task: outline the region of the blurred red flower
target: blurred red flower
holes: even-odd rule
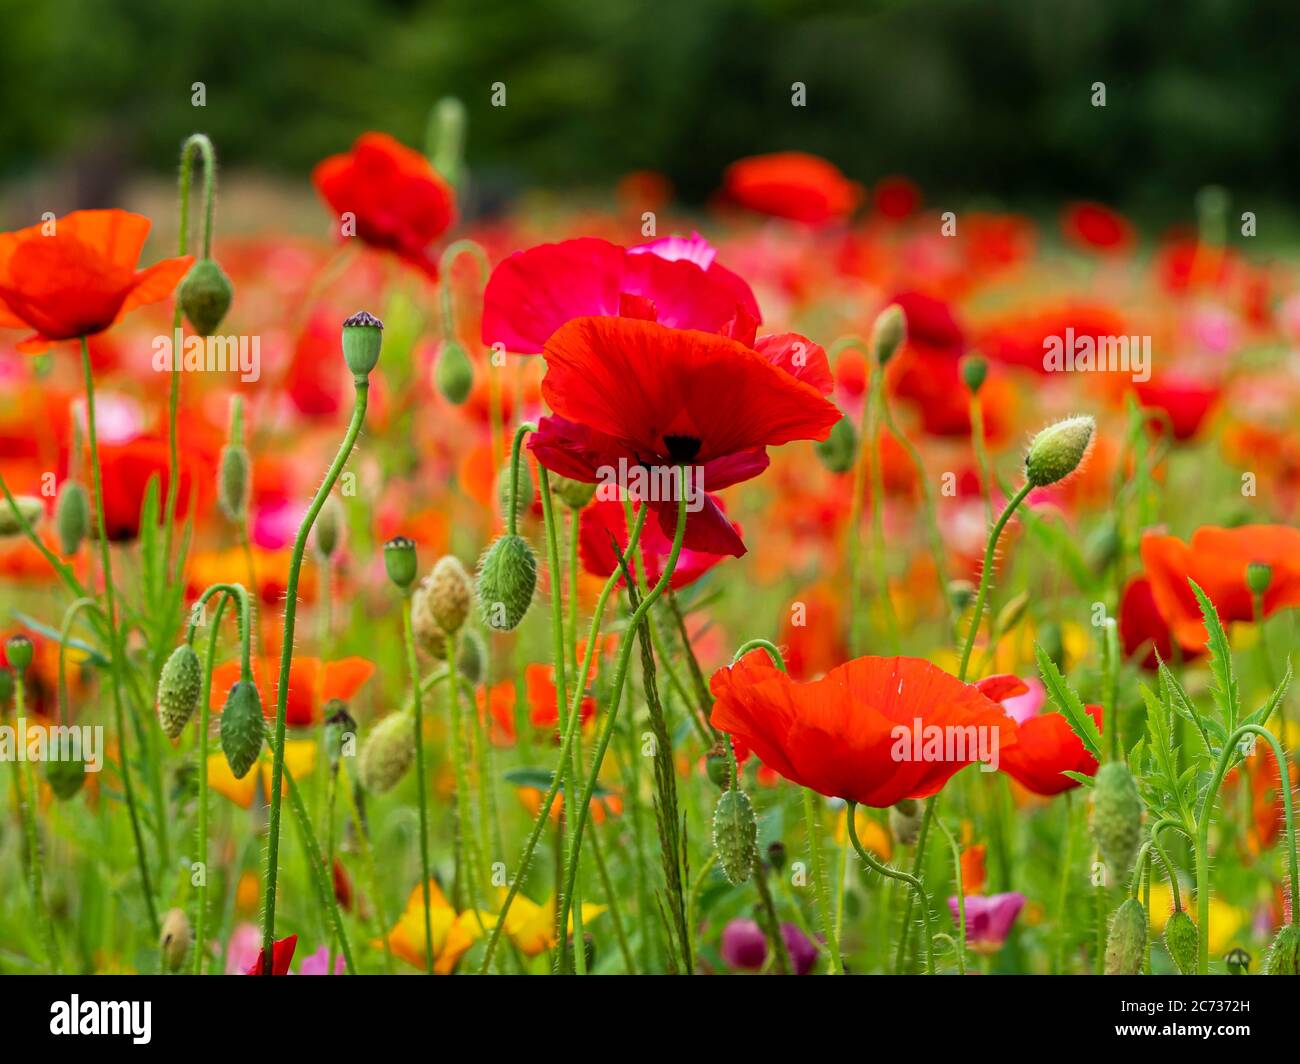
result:
[[[853,213],[863,197],[862,186],[848,179],[834,164],[820,157],[802,152],[790,151],[748,157],[731,164],[723,176],[723,195],[730,202],[757,212],[812,225],[819,225],[844,219]]]
[[[1132,225],[1122,215],[1103,205],[1091,202],[1070,203],[1064,208],[1061,218],[1062,231],[1066,238],[1078,246],[1092,251],[1115,252],[1125,251],[1133,246],[1135,239]]]
[[[291,935],[284,939],[273,942],[272,959],[272,975],[279,976],[289,974],[289,968],[296,946],[298,935]],[[255,962],[243,973],[247,975],[262,975],[265,962],[265,950],[260,948]]]

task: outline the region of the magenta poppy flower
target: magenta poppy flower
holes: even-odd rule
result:
[[[1016,891],[987,896],[971,895],[965,896],[966,940],[971,949],[983,954],[994,954],[1001,948],[1026,900],[1023,894]],[[959,919],[959,907],[958,900],[955,896],[948,899],[949,907],[954,919]]]
[[[619,554],[627,550],[628,532],[622,501],[598,497],[581,512],[579,530],[579,551],[583,567],[587,572],[600,577],[609,577],[618,565],[615,544]],[[645,524],[639,543],[646,579],[651,587],[661,578],[664,565],[671,551],[672,541],[657,520]],[[674,590],[689,586],[720,562],[728,555],[682,548],[669,584]],[[709,503],[725,513],[720,500],[709,496]],[[731,523],[738,540],[741,534],[740,525]]]
[[[756,971],[762,968],[767,956],[767,945],[766,938],[762,930],[754,920],[746,918],[737,918],[730,921],[724,928],[721,939],[721,955],[726,964],[733,969],[749,971]]]

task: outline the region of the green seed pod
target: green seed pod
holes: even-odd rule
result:
[[[27,636],[22,634],[16,634],[9,637],[5,644],[5,651],[10,666],[19,675],[25,672],[32,660],[33,654],[33,644]]]
[[[32,496],[19,495],[13,498],[19,512],[16,516],[7,498],[0,507],[0,538],[17,535],[23,532],[23,522],[34,527],[44,513],[44,504],[40,499]],[[22,521],[18,520],[21,514]]]
[[[483,681],[487,671],[488,653],[486,645],[482,637],[475,629],[469,628],[461,632],[457,646],[457,669],[471,684],[476,686]]]
[[[516,501],[516,516],[526,513],[532,506],[537,496],[529,463],[521,458],[518,467],[516,491],[513,497]],[[508,525],[511,521],[510,462],[507,462],[498,473],[495,491],[499,515]]]
[[[435,369],[435,383],[440,393],[453,405],[461,405],[466,401],[472,389],[474,375],[472,364],[467,353],[460,343],[453,339],[445,342],[438,357]]]
[[[202,686],[202,668],[198,655],[187,641],[178,646],[169,657],[161,672],[157,698],[157,712],[163,730],[170,739],[176,740],[198,707]]]
[[[960,368],[963,382],[973,397],[978,394],[987,378],[988,362],[981,354],[971,354],[961,359]]]
[[[1116,880],[1122,880],[1131,869],[1141,838],[1143,807],[1136,783],[1126,764],[1119,761],[1105,763],[1097,772],[1092,790],[1092,810],[1091,821],[1092,833],[1103,858]]]
[[[580,510],[586,507],[594,497],[598,485],[575,480],[552,473],[549,477],[549,482],[552,492],[566,505],[574,510]]]
[[[888,818],[891,831],[897,843],[903,846],[913,846],[917,841],[923,819],[923,812],[919,803],[912,799],[904,799],[889,808]]]
[[[78,793],[84,784],[86,772],[84,760],[77,758],[60,758],[48,760],[45,765],[45,778],[56,798],[63,801],[70,799]]]
[[[195,262],[182,281],[179,290],[179,300],[185,316],[197,334],[202,337],[209,337],[217,330],[227,313],[233,298],[233,288],[231,282],[219,265],[211,258],[201,258]]]
[[[498,631],[511,631],[521,622],[529,607],[536,587],[537,563],[533,550],[521,536],[508,534],[498,538],[483,555],[479,565],[476,591],[481,614],[487,626]]]
[[[342,346],[346,364],[355,377],[359,379],[367,377],[377,364],[382,344],[383,323],[367,311],[360,311],[344,321],[342,328]]]
[[[1263,595],[1268,589],[1271,583],[1272,567],[1264,563],[1252,562],[1247,565],[1246,572],[1246,584],[1253,595]]]
[[[1095,421],[1089,415],[1062,420],[1040,431],[1032,441],[1026,454],[1025,465],[1026,480],[1032,487],[1044,487],[1058,482],[1074,472],[1083,461],[1095,431]]]
[[[716,806],[713,823],[713,838],[720,864],[728,881],[734,885],[742,884],[750,878],[756,856],[757,825],[749,797],[736,787],[723,792]]]
[[[1171,914],[1166,923],[1163,934],[1165,945],[1180,974],[1191,975],[1196,974],[1198,955],[1199,939],[1197,927],[1186,911],[1178,910]]]
[[[179,908],[173,908],[166,913],[162,922],[160,934],[160,953],[164,970],[173,973],[179,971],[192,943],[192,932],[189,921],[184,911]]]
[[[1272,944],[1263,968],[1263,975],[1300,975],[1300,925],[1289,923],[1282,926]]]
[[[427,586],[428,606],[438,627],[445,633],[457,633],[465,622],[473,603],[473,584],[460,560],[450,554],[439,559],[431,573],[422,586]]]
[[[313,529],[316,550],[321,557],[328,559],[333,556],[343,539],[346,521],[342,505],[334,495],[328,496],[319,513]]]
[[[834,425],[826,440],[816,443],[815,450],[822,463],[830,472],[838,474],[848,472],[853,466],[858,448],[857,433],[849,417],[842,416]]]
[[[246,448],[241,444],[228,444],[221,451],[218,484],[218,501],[222,511],[230,522],[241,522],[247,507],[250,459]]]
[[[260,696],[253,682],[241,680],[231,688],[221,715],[220,730],[221,745],[229,766],[236,779],[242,779],[254,765],[260,754],[265,735],[265,725]]]
[[[415,755],[414,719],[411,713],[403,711],[388,715],[369,732],[361,747],[358,757],[359,779],[365,789],[373,793],[383,793],[393,788],[409,770]]]
[[[880,313],[873,326],[870,343],[876,364],[883,367],[890,361],[905,340],[907,323],[904,312],[898,304],[891,304]]]
[[[385,568],[390,579],[399,589],[406,590],[416,578],[418,564],[415,542],[404,536],[396,536],[383,544]]]
[[[1148,925],[1146,912],[1138,898],[1127,898],[1113,916],[1106,944],[1104,971],[1106,975],[1134,975],[1139,972],[1148,941]]]
[[[76,554],[89,528],[90,516],[89,498],[85,486],[74,480],[66,480],[60,488],[55,509],[55,524],[62,552],[66,556]]]

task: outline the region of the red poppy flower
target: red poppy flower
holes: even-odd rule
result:
[[[598,498],[581,512],[579,531],[579,550],[583,567],[587,572],[600,577],[609,577],[618,566],[615,543],[620,554],[627,550],[628,534],[624,508],[621,501]],[[638,543],[647,582],[650,586],[658,584],[673,541],[656,522],[646,522]],[[726,556],[682,548],[670,581],[672,589],[687,587],[720,562]],[[725,514],[721,500],[715,497],[710,500]],[[741,537],[740,525],[733,523],[736,536]]]
[[[480,719],[491,722],[490,738],[498,746],[513,746],[517,738],[515,723],[516,685],[514,680],[506,680],[487,688],[481,687],[475,692]],[[530,663],[525,668],[525,683],[529,723],[541,732],[554,731],[558,722],[557,692],[554,677],[554,667],[545,663]],[[594,698],[587,696],[582,699],[579,712],[584,725],[594,716],[597,707]],[[570,683],[574,674],[570,672]]]
[[[1188,581],[1193,579],[1211,599],[1223,623],[1254,620],[1254,598],[1246,582],[1246,568],[1253,563],[1267,564],[1272,570],[1270,585],[1262,598],[1262,612],[1265,617],[1281,609],[1300,605],[1300,529],[1277,525],[1256,525],[1233,528],[1201,526],[1186,544],[1176,537],[1148,533],[1141,541],[1141,554],[1157,609],[1182,646],[1190,650],[1205,647],[1207,636],[1198,604]]]
[[[877,212],[884,217],[892,219],[901,219],[913,214],[918,210],[921,204],[921,193],[917,185],[908,178],[900,176],[890,176],[879,180],[873,190],[874,205]]]
[[[291,935],[284,939],[273,942],[272,963],[272,976],[289,975],[289,966],[292,960],[296,946],[298,935]],[[255,976],[264,974],[263,969],[265,962],[265,950],[260,948],[257,958],[243,974]]]
[[[454,193],[422,154],[406,147],[387,134],[370,132],[361,135],[348,153],[331,156],[317,165],[311,178],[319,194],[338,215],[350,214],[355,217],[355,235],[372,247],[392,253],[436,279],[438,266],[427,250],[430,244],[449,229],[455,220]]]
[[[104,490],[104,515],[107,534],[110,542],[132,541],[139,536],[142,505],[150,480],[159,480],[161,506],[165,508],[170,474],[170,451],[166,441],[152,437],[139,437],[124,443],[100,443],[99,450]],[[179,519],[183,519],[188,511],[192,479],[191,470],[181,465],[176,513]]]
[[[321,707],[333,698],[348,702],[375,672],[375,664],[361,657],[352,657],[330,662],[321,662],[318,658],[295,655],[291,662],[286,708],[286,723],[290,726],[306,727],[321,719]],[[254,679],[258,686],[264,715],[273,720],[275,712],[274,678],[279,674],[279,657],[260,657],[251,660]],[[211,688],[211,708],[218,711],[223,705],[230,689],[239,680],[241,667],[238,659],[231,659],[213,668]],[[271,682],[264,682],[270,676]]]
[[[151,224],[149,218],[116,209],[75,211],[55,221],[0,235],[0,327],[33,329],[33,335],[18,343],[19,350],[37,353],[56,343],[102,332],[135,308],[163,300],[170,294],[193,262],[192,256],[163,260],[144,270],[135,269]]]
[[[1088,751],[1062,714],[1048,711],[1019,722],[1016,744],[1001,752],[999,768],[1028,790],[1041,796],[1050,797],[1079,786],[1078,782],[1062,773],[1072,771],[1091,776],[1097,772],[1098,762]],[[1000,702],[1029,692],[1029,686],[1016,676],[998,675],[981,680],[976,686],[990,699]],[[1085,708],[1100,730],[1102,726],[1102,706],[1089,705]]]
[[[1171,375],[1158,381],[1150,381],[1134,384],[1134,389],[1141,407],[1159,409],[1169,416],[1169,425],[1176,440],[1185,441],[1194,437],[1220,395],[1221,389],[1216,385],[1189,377]],[[1164,420],[1153,420],[1157,431],[1166,431]]]
[[[578,317],[627,315],[641,317],[675,328],[719,332],[741,312],[756,322],[761,320],[758,305],[747,282],[715,261],[716,250],[696,234],[691,239],[671,237],[629,249],[595,238],[580,238],[518,251],[496,266],[485,289],[481,336],[485,345],[503,344],[508,352],[537,353],[560,325]]]
[[[952,775],[978,758],[977,743],[969,738],[977,728],[992,729],[986,740],[1005,755],[1017,740],[1017,727],[998,703],[924,659],[861,657],[836,667],[819,680],[801,685],[775,667],[763,651],[757,650],[712,676],[711,690],[716,699],[711,718],[714,726],[737,737],[768,765],[793,782],[825,794],[884,809],[905,798],[926,798],[938,792]],[[957,736],[949,728],[962,730],[962,750],[944,741],[942,750],[927,748],[933,734]],[[899,755],[903,732],[928,745],[906,757]]]
[[[557,416],[543,418],[528,444],[540,463],[552,471],[588,483],[602,483],[625,470],[664,470],[687,464],[699,473],[693,487],[706,493],[755,477],[768,465],[766,447],[801,439],[824,440],[841,414],[814,386],[781,366],[785,346],[777,343],[761,352],[734,339],[627,318],[579,318],[561,327],[546,344],[543,396]],[[702,494],[699,510],[688,515],[684,544],[692,550],[740,556],[745,546],[716,504]],[[825,352],[810,344],[798,369],[806,378],[831,380]],[[673,535],[677,524],[676,500],[650,499],[664,532]]]
[[[794,151],[760,155],[739,160],[727,168],[723,181],[723,192],[726,199],[738,205],[761,213],[814,225],[841,220],[851,215],[863,197],[862,186],[848,179],[833,163],[814,155]]]
[[[1128,249],[1134,244],[1134,233],[1132,225],[1120,214],[1100,204],[1088,202],[1068,204],[1062,213],[1061,223],[1064,236],[1078,246],[1095,251],[1120,252]]]
[[[1118,624],[1125,656],[1130,658],[1145,645],[1149,648],[1140,666],[1148,670],[1157,670],[1160,661],[1174,661],[1174,637],[1169,624],[1158,608],[1150,580],[1145,576],[1138,576],[1129,581],[1121,597]],[[1182,652],[1185,659],[1200,655],[1200,649],[1183,647]]]

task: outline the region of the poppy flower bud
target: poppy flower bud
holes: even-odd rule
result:
[[[536,557],[530,545],[521,536],[508,534],[500,537],[487,549],[479,564],[476,590],[481,614],[488,627],[498,631],[512,631],[521,622],[531,603],[536,586],[537,566]]]
[[[220,728],[221,745],[229,766],[236,779],[242,779],[259,758],[265,734],[265,725],[260,696],[256,687],[252,682],[241,680],[231,688],[221,715]]]
[[[26,671],[31,662],[33,655],[33,644],[27,636],[22,634],[16,634],[8,638],[5,644],[5,649],[9,664],[19,675]]]
[[[451,555],[446,555],[437,562],[427,580],[429,610],[439,627],[446,633],[458,632],[468,616],[473,601],[473,587],[469,576],[459,559]]]
[[[218,501],[221,509],[230,522],[240,522],[246,510],[249,479],[249,455],[243,444],[228,444],[222,449],[219,468]]]
[[[72,555],[76,553],[89,528],[89,499],[85,487],[75,480],[66,480],[60,488],[55,508],[55,525],[62,552],[65,556]]]
[[[988,361],[980,354],[971,354],[961,360],[960,369],[963,381],[972,396],[977,396],[987,378],[988,368]]]
[[[178,297],[185,316],[197,334],[203,337],[211,336],[221,324],[232,302],[233,290],[230,280],[218,264],[210,258],[201,258],[194,263],[179,286]]]
[[[336,774],[341,761],[343,744],[347,734],[356,735],[357,723],[350,715],[344,702],[339,699],[331,699],[324,707],[323,712],[325,723],[324,733],[325,749],[331,774]]]
[[[888,816],[891,832],[898,843],[903,846],[912,846],[917,842],[923,818],[923,812],[919,803],[913,799],[905,799],[890,807]]]
[[[411,612],[412,632],[417,646],[435,660],[441,661],[446,659],[446,633],[439,625],[432,610],[430,584],[432,579],[426,576],[411,594]]]
[[[731,774],[730,765],[724,746],[720,743],[714,745],[706,756],[705,766],[707,775],[711,782],[721,789],[725,789],[730,786]]]
[[[1166,923],[1163,935],[1166,948],[1180,973],[1184,975],[1195,975],[1198,956],[1198,932],[1195,924],[1184,910],[1179,909],[1171,914]]]
[[[367,311],[360,311],[344,321],[342,328],[342,346],[346,363],[350,371],[359,379],[367,377],[377,364],[381,350],[383,323]]]
[[[511,462],[507,461],[499,471],[496,481],[496,497],[500,516],[507,524],[511,523],[512,517],[511,507],[514,502],[516,516],[525,513],[533,504],[536,498],[536,492],[531,471],[528,462],[521,459],[517,466],[516,480],[514,493],[511,492],[510,479]]]
[[[784,868],[787,858],[787,851],[784,843],[780,840],[776,840],[769,844],[767,851],[767,859],[772,868],[779,872]]]
[[[841,417],[833,426],[826,440],[816,443],[815,449],[823,465],[832,473],[845,473],[852,468],[857,451],[857,433],[849,417]]]
[[[903,310],[898,304],[891,304],[878,315],[873,326],[870,341],[873,356],[877,365],[883,367],[889,362],[906,338],[906,318]]]
[[[1026,480],[1032,487],[1044,487],[1058,482],[1076,470],[1083,461],[1093,437],[1095,422],[1091,415],[1065,419],[1049,426],[1038,433],[1030,444],[1025,461]]]
[[[192,932],[189,921],[184,911],[179,908],[173,908],[166,913],[162,922],[160,936],[160,950],[164,970],[173,973],[179,971],[192,943]]]
[[[1121,905],[1112,918],[1105,951],[1104,969],[1105,975],[1134,975],[1138,973],[1148,944],[1148,926],[1147,915],[1140,901],[1135,898],[1128,898]]]
[[[435,383],[440,393],[451,403],[458,406],[464,403],[470,394],[473,383],[473,368],[467,353],[462,345],[454,339],[448,339],[444,344],[438,357],[435,369]]]
[[[724,961],[733,969],[756,971],[761,969],[767,958],[767,938],[759,925],[752,919],[739,917],[732,920],[724,927],[721,938],[720,951]]]
[[[359,779],[365,789],[373,793],[383,793],[395,786],[410,768],[415,752],[413,714],[403,711],[389,715],[371,729],[361,747],[358,757]]]
[[[1271,583],[1272,569],[1270,565],[1263,563],[1257,563],[1251,562],[1246,569],[1246,584],[1253,595],[1261,596],[1266,593]]]
[[[595,496],[597,485],[575,480],[555,474],[551,474],[549,481],[552,492],[573,510],[580,510],[586,507]]]
[[[467,628],[460,634],[457,650],[457,666],[460,673],[475,686],[481,683],[486,673],[487,659],[487,647],[482,637],[475,629]]]
[[[329,495],[317,517],[314,527],[315,548],[322,558],[328,559],[332,557],[342,541],[346,523],[342,505],[335,496]]]
[[[1270,948],[1263,970],[1263,974],[1272,975],[1300,975],[1300,926],[1289,922],[1280,929]]]
[[[1020,622],[1026,613],[1030,596],[1027,590],[1015,596],[1004,605],[995,618],[995,631],[1002,634],[1010,633]]]
[[[750,800],[740,788],[730,788],[721,795],[716,806],[713,822],[713,840],[723,872],[730,883],[739,886],[750,879],[757,854],[757,825]]]
[[[1143,806],[1134,777],[1123,761],[1111,761],[1101,766],[1096,775],[1092,795],[1091,825],[1093,837],[1110,871],[1119,879],[1129,872],[1141,839]]]
[[[57,799],[65,801],[75,796],[81,789],[85,781],[85,762],[80,758],[70,757],[47,760],[45,764],[45,778],[53,793]]]
[[[1251,958],[1248,952],[1236,946],[1225,955],[1224,960],[1229,974],[1236,975],[1248,974]]]
[[[17,516],[7,500],[0,507],[0,537],[17,535],[23,531],[24,523],[33,527],[44,513],[44,506],[40,499],[32,496],[15,496],[14,501],[18,510]]]
[[[959,579],[949,581],[948,590],[949,598],[955,608],[960,611],[965,610],[972,602],[975,596],[976,589],[970,581]]]
[[[197,708],[201,696],[202,682],[202,668],[198,655],[190,643],[186,642],[177,646],[164,665],[160,675],[157,699],[157,713],[164,733],[172,740],[177,739]]]
[[[385,567],[388,575],[393,584],[404,591],[408,589],[416,577],[418,565],[415,542],[404,536],[396,536],[384,543],[383,547]]]

